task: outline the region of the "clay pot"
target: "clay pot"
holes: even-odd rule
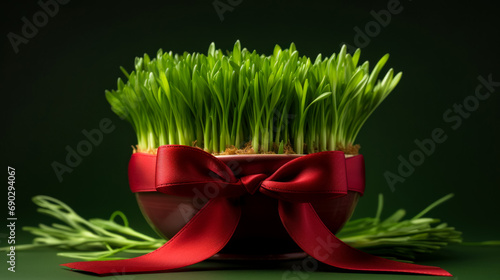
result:
[[[305,257],[305,253],[298,247],[288,234],[282,224],[278,212],[278,201],[274,199],[257,192],[253,195],[245,195],[238,199],[242,209],[241,219],[233,236],[226,246],[212,258],[219,259],[289,259]],[[136,196],[141,211],[151,227],[161,236],[168,239],[175,235],[201,207],[200,202],[190,197],[180,197],[157,192],[138,192]],[[337,198],[316,202],[312,204],[321,219],[331,232],[337,233],[350,218],[357,204],[360,194],[350,190],[347,195]],[[288,161],[300,155],[231,155],[217,157],[230,166],[237,176],[259,173],[271,174]]]

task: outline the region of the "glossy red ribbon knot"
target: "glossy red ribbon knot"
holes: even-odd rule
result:
[[[171,270],[191,265],[207,259],[219,252],[231,238],[240,220],[241,210],[239,205],[232,202],[231,198],[259,192],[279,200],[278,209],[281,220],[288,233],[301,249],[317,260],[332,266],[345,269],[365,271],[396,272],[446,276],[453,276],[441,268],[393,261],[371,255],[353,248],[342,242],[328,229],[315,211],[311,202],[343,196],[349,191],[356,191],[362,194],[364,190],[364,163],[362,155],[345,158],[344,153],[336,151],[323,152],[292,158],[284,158],[284,162],[278,162],[280,167],[268,168],[265,163],[257,164],[253,163],[254,169],[246,174],[234,174],[231,168],[221,160],[199,149],[178,145],[160,146],[156,155],[137,153],[133,155],[129,164],[129,179],[132,192],[144,192],[155,191],[178,196],[192,196],[195,189],[202,191],[207,184],[216,189],[217,196],[209,200],[198,212],[179,232],[160,248],[143,256],[124,260],[79,262],[67,263],[62,265],[73,269],[100,274],[125,273],[134,273]],[[320,250],[326,240],[333,250]],[[265,170],[277,170],[270,174]],[[153,170],[157,176],[151,176]]]

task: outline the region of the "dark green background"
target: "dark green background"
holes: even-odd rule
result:
[[[28,242],[32,238],[21,231],[19,227],[53,221],[37,214],[29,198],[39,193],[62,199],[85,217],[105,217],[118,208],[129,216],[133,227],[151,233],[140,213],[128,186],[126,171],[132,145],[137,142],[131,126],[114,115],[104,97],[104,90],[115,88],[120,66],[131,69],[135,57],[147,53],[154,56],[158,48],[175,52],[205,52],[212,41],[221,49],[230,49],[238,38],[247,49],[270,55],[275,44],[285,47],[294,41],[300,53],[315,58],[318,53],[328,55],[339,50],[342,42],[354,45],[355,27],[363,28],[374,19],[370,12],[386,9],[388,1],[255,1],[245,0],[220,20],[211,1],[134,1],[73,1],[60,6],[60,10],[27,44],[19,46],[19,53],[15,54],[6,36],[8,32],[21,33],[23,15],[30,18],[41,8],[33,1],[10,1],[2,6],[3,45],[1,70],[2,102],[6,132],[2,138],[3,166],[16,167],[18,241]],[[444,112],[474,93],[480,75],[500,81],[498,14],[493,1],[477,1],[467,4],[401,0],[402,12],[392,16],[390,23],[362,49],[362,59],[373,63],[386,53],[392,54],[387,66],[404,72],[402,82],[365,125],[357,140],[366,159],[367,190],[356,211],[355,217],[374,215],[378,193],[385,194],[385,215],[398,208],[406,208],[410,216],[450,191],[456,194],[454,199],[430,213],[463,231],[466,241],[498,239],[500,232],[498,223],[500,186],[499,141],[499,86],[488,100],[480,102],[479,108],[455,131],[443,119]],[[416,147],[412,141],[430,137],[432,130],[439,127],[449,136],[404,183],[398,183],[392,193],[383,175],[385,171],[397,172],[398,156],[407,157]],[[85,139],[80,131],[97,128],[102,118],[110,118],[117,129],[105,135],[103,140],[60,184],[51,166],[52,161],[64,162],[67,144],[75,149],[78,142]]]

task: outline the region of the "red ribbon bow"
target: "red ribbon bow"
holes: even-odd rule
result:
[[[80,262],[61,264],[70,268],[100,274],[109,274],[114,272],[131,273],[172,270],[200,262],[211,257],[220,251],[231,238],[239,222],[241,214],[240,206],[231,202],[231,197],[238,197],[248,193],[253,194],[257,191],[279,200],[278,209],[281,220],[288,233],[301,249],[317,260],[335,267],[352,270],[398,272],[446,276],[453,276],[441,268],[393,261],[371,255],[353,248],[342,242],[327,228],[314,209],[310,202],[346,195],[348,190],[364,193],[364,164],[362,156],[357,156],[346,159],[343,152],[333,151],[316,153],[278,162],[281,167],[277,168],[257,164],[253,164],[255,170],[236,176],[227,164],[208,153],[192,147],[177,145],[160,146],[156,155],[134,154],[129,165],[129,176],[132,192],[155,191],[178,196],[193,196],[193,190],[201,191],[209,184],[217,195],[206,203],[198,212],[179,232],[160,248],[143,256],[124,260]],[[156,177],[150,176],[152,170],[156,170]],[[325,242],[330,245],[327,251],[324,247]],[[269,170],[276,170],[273,174],[268,174]]]

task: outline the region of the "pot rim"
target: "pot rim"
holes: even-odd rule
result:
[[[214,155],[212,154],[214,157],[219,158],[239,157],[292,157],[296,158],[301,157],[307,155],[311,155],[309,154],[240,154],[220,155]],[[353,155],[355,154],[345,154],[344,152],[345,157],[347,158],[356,156],[361,154]]]

